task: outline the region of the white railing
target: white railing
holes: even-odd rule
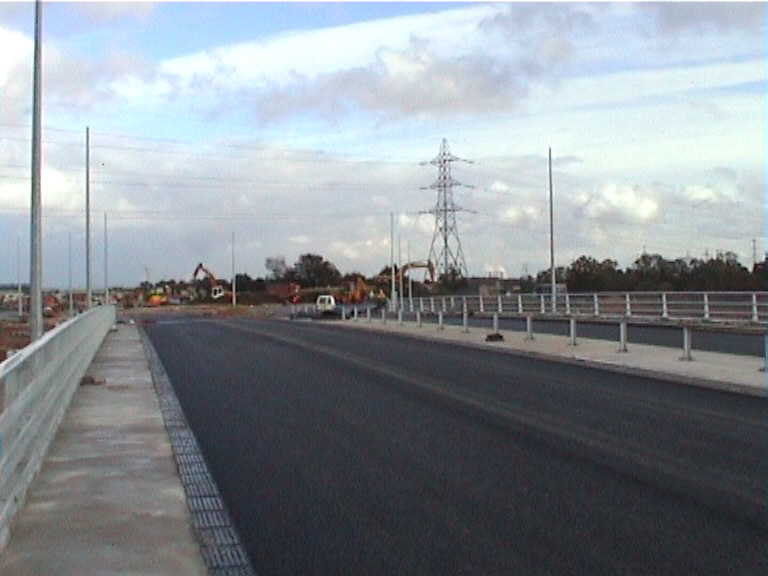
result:
[[[0,550],[8,542],[12,520],[23,504],[28,489],[66,412],[72,397],[109,330],[116,320],[115,306],[101,306],[69,320],[43,335],[41,339],[21,350],[0,364]]]
[[[416,310],[426,313],[442,312],[461,314],[465,309],[470,313],[492,314],[497,313],[506,316],[546,315],[608,317],[632,317],[640,319],[666,319],[673,320],[726,322],[742,324],[768,323],[768,292],[630,292],[626,293],[599,293],[557,294],[553,308],[551,294],[521,294],[497,296],[437,296],[413,299],[413,310],[408,300],[402,301],[403,309],[407,312]]]

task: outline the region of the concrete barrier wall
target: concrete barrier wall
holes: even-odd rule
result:
[[[116,320],[116,308],[112,306],[101,306],[73,318],[44,334],[40,340],[28,346],[0,364],[0,550],[9,540],[11,525],[16,514],[23,505],[28,489],[40,467],[75,392],[99,348]]]

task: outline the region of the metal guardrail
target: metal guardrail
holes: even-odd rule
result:
[[[388,305],[389,312],[396,312],[398,308],[404,312],[462,314],[465,310],[470,314],[498,314],[502,316],[545,316],[550,315],[616,319],[621,318],[645,320],[664,320],[718,322],[749,325],[768,324],[768,292],[606,292],[592,293],[557,294],[553,302],[551,294],[523,294],[488,296],[440,296],[409,298],[404,296],[395,308],[391,300]],[[314,304],[293,305],[294,313],[302,307],[305,313],[314,313]],[[368,305],[345,305],[349,309],[359,308],[363,311]]]
[[[725,322],[744,324],[768,323],[768,292],[630,292],[626,293],[598,293],[558,294],[553,301],[551,294],[525,294],[490,296],[439,296],[423,298],[402,298],[401,309],[407,312],[443,312],[460,314],[466,309],[470,314],[481,313],[525,316],[531,314],[600,317],[614,318],[619,317],[646,319]]]
[[[43,335],[41,339],[21,350],[0,364],[0,550],[4,547],[10,536],[10,527],[18,511],[23,505],[28,488],[39,469],[77,388],[104,339],[116,320],[116,308],[112,306],[101,306],[69,320]]]

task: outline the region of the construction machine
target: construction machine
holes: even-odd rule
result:
[[[199,273],[204,272],[210,280],[211,290],[210,294],[212,299],[216,300],[225,296],[225,291],[222,285],[218,281],[212,272],[211,272],[200,262],[195,269],[192,277],[193,281],[196,281]]]

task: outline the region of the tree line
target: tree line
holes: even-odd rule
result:
[[[584,255],[574,260],[569,266],[556,268],[557,283],[565,284],[569,292],[705,291],[768,291],[768,257],[755,265],[751,271],[741,264],[734,253],[725,252],[708,259],[684,258],[668,259],[659,254],[642,254],[628,267],[622,270],[614,259],[600,260]],[[282,256],[268,257],[264,263],[268,273],[265,277],[254,278],[240,272],[236,276],[238,292],[249,293],[265,292],[272,283],[292,283],[304,288],[335,287],[346,281],[355,281],[359,278],[374,280],[359,272],[341,273],[335,265],[318,254],[303,254],[290,266]],[[534,277],[520,278],[520,287],[523,292],[533,292],[536,285],[547,285],[551,283],[549,270],[543,270]],[[466,286],[466,281],[459,282],[451,277],[438,279],[438,292],[449,293]],[[179,287],[186,284],[163,280],[157,285]],[[390,278],[390,267],[384,266],[377,276]],[[209,287],[210,279],[204,278],[193,283],[205,288]],[[425,288],[421,283],[415,283],[414,288],[420,294]],[[223,279],[222,284],[229,288],[229,282]],[[142,288],[152,288],[143,283]]]
[[[588,256],[582,256],[573,261],[569,267],[556,269],[556,281],[565,283],[569,292],[596,292],[613,291],[622,292],[645,291],[763,291],[768,289],[768,259],[755,265],[751,271],[739,263],[737,256],[731,252],[724,252],[708,259],[684,258],[667,259],[659,254],[643,254],[625,269],[620,269],[616,261],[609,259],[601,261]],[[552,281],[549,270],[538,273],[535,283],[544,284]]]

